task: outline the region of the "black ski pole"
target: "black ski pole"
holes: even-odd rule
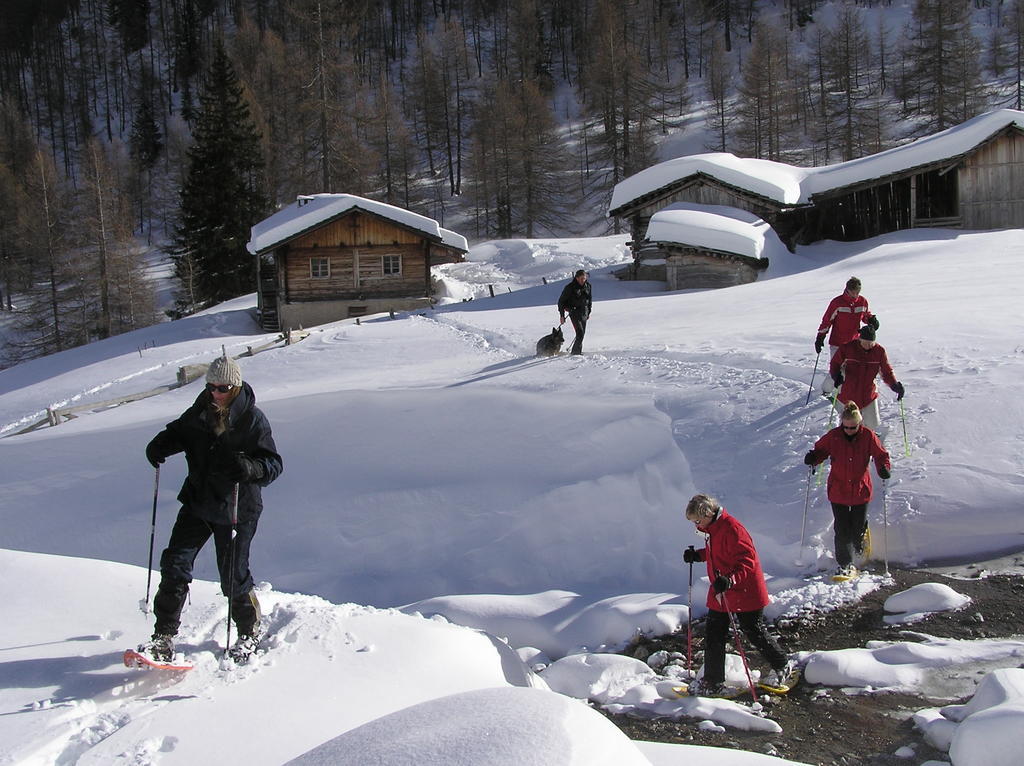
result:
[[[814,379],[816,375],[816,371],[819,363],[821,351],[819,350],[816,357],[814,368],[812,372],[812,376],[807,396],[805,401],[805,405],[810,402],[811,395],[813,388],[814,383]]]
[[[154,490],[152,508],[151,529],[147,570],[147,584],[145,600],[141,606],[143,614],[149,615],[149,604],[151,589],[152,569],[154,549],[155,530],[160,471],[160,467],[158,463],[155,468]]]
[[[225,656],[229,652],[231,644],[231,614],[234,592],[235,573],[234,569],[235,565],[235,549],[237,533],[237,523],[239,492],[239,484],[235,483],[233,488],[232,499],[231,526],[231,535],[229,557],[229,575],[227,629],[227,639],[225,651]]]
[[[692,674],[692,666],[691,662],[692,654],[692,596],[693,574],[693,563],[692,556],[689,565],[688,606],[687,629],[687,670],[688,674]],[[687,549],[695,554],[694,546],[690,545]]]

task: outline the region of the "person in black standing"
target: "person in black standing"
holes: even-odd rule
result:
[[[173,641],[189,591],[194,562],[204,544],[213,536],[222,592],[231,596],[230,612],[239,636],[228,652],[236,662],[245,662],[257,647],[260,636],[260,611],[249,566],[249,550],[263,506],[260,490],[278,477],[284,468],[266,416],[255,405],[254,391],[242,379],[241,370],[234,360],[224,355],[209,365],[205,388],[190,407],[155,436],[145,449],[146,458],[155,468],[173,454],[184,452],[189,470],[178,496],[181,506],[167,546],[160,558],[161,579],[154,601],[155,629],[151,640],[139,646],[139,652],[159,662],[170,662],[174,652]],[[235,491],[237,495],[237,523],[233,525]]]
[[[565,323],[567,313],[572,323],[575,333],[575,339],[570,353],[574,355],[582,355],[582,345],[592,305],[591,285],[588,281],[588,275],[585,270],[581,269],[575,273],[574,278],[565,285],[558,300],[558,309],[560,316],[560,325]]]

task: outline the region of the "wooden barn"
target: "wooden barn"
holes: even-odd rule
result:
[[[468,249],[465,237],[440,227],[435,220],[387,204],[348,194],[319,194],[298,197],[297,201],[254,226],[248,248],[257,260],[259,321],[265,329],[295,329],[361,315],[427,307],[432,302],[431,266],[460,261]]]
[[[640,172],[616,185],[608,215],[627,220],[635,256],[650,244],[645,233],[652,216],[664,207],[680,202],[730,206],[747,210],[770,224],[788,248],[825,239],[859,240],[897,230],[924,227],[995,229],[1024,227],[1024,111],[998,110],[975,117],[958,126],[875,155],[819,168],[801,168],[764,160],[739,158],[727,153],[700,154],[674,159]]]

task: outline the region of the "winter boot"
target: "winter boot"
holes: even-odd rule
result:
[[[228,651],[228,656],[238,665],[246,664],[257,650],[259,646],[260,635],[254,633],[248,634],[239,634],[235,642]]]
[[[173,635],[167,634],[154,633],[149,641],[139,645],[137,651],[155,662],[162,663],[170,663],[173,658],[174,650]]]
[[[796,681],[798,674],[798,667],[794,660],[789,660],[782,669],[774,669],[762,677],[760,682],[760,686],[787,691]]]

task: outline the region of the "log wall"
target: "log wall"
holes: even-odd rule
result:
[[[744,284],[755,281],[760,270],[768,266],[766,261],[752,263],[753,259],[730,255],[713,253],[696,248],[673,248],[665,260],[666,283],[669,290],[675,290],[701,288],[721,288]]]

